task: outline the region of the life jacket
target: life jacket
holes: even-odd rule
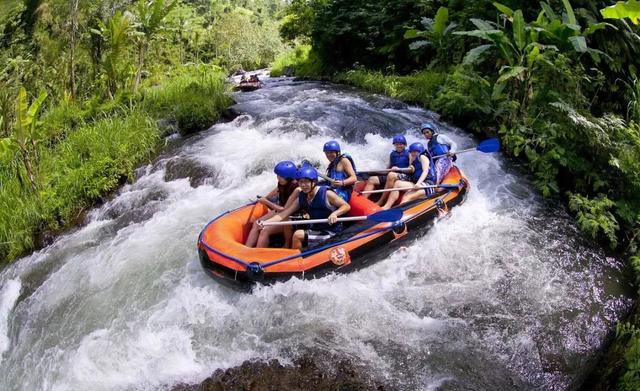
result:
[[[284,207],[288,199],[298,186],[296,180],[289,180],[287,184],[283,185],[277,184],[278,192],[278,199],[279,205]]]
[[[356,171],[356,167],[354,162],[351,156],[347,154],[341,154],[332,161],[329,165],[327,169],[327,176],[332,179],[340,181],[348,178],[348,174],[343,171],[337,171],[337,166],[342,159],[342,158],[346,158],[350,161],[354,171]],[[335,188],[331,187],[337,194],[347,202],[349,202],[351,194],[353,189],[353,185],[344,186]]]
[[[318,190],[310,204],[307,199],[307,194],[300,192],[298,196],[298,201],[300,209],[309,215],[311,219],[324,219],[328,218],[330,214],[334,212],[336,209],[329,201],[327,195],[327,191],[331,191],[333,190],[326,186],[318,186]],[[341,223],[330,225],[327,223],[317,223],[309,225],[309,229],[316,230],[324,230],[338,232],[342,229]]]
[[[405,149],[403,152],[391,151],[389,160],[392,167],[404,168],[409,167],[410,161],[410,153]]]
[[[426,156],[430,161],[429,168],[429,172],[424,180],[434,182],[437,176],[434,163],[427,151],[425,151],[414,160],[411,165],[415,168],[411,178],[413,183],[417,183],[417,182],[422,174],[423,170],[422,164],[420,160],[420,156]]]
[[[446,144],[439,143],[437,140],[439,134],[435,133],[432,137],[428,142],[427,147],[429,152],[432,157],[444,155],[450,151],[450,146]]]

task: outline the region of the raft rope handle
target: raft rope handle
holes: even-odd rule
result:
[[[200,235],[199,242],[201,244],[207,249],[218,255],[235,262],[245,267],[245,271],[256,273],[268,267],[297,258],[315,254],[329,248],[365,238],[386,231],[392,230],[395,226],[393,223],[391,226],[378,229],[369,233],[351,238],[335,243],[329,243],[323,246],[297,254],[262,264],[255,262],[248,263],[240,259],[223,253],[207,245],[202,239],[202,234]],[[417,215],[420,215],[427,212],[435,207],[435,203],[430,207]],[[453,188],[437,198],[441,199],[453,191]],[[211,221],[207,226],[216,220],[231,212],[232,211],[227,211],[227,212]]]

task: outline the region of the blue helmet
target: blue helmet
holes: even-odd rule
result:
[[[299,180],[302,179],[308,179],[313,181],[317,181],[318,179],[318,175],[317,171],[313,166],[309,165],[304,165],[298,169],[296,173],[295,179]]]
[[[409,148],[409,152],[419,152],[421,155],[425,150],[425,148],[423,144],[419,142],[418,142],[411,144]]]
[[[402,135],[397,135],[393,137],[392,145],[393,144],[404,144],[406,147],[407,143],[406,138]]]
[[[274,173],[281,177],[289,179],[293,179],[296,177],[297,167],[293,162],[289,161],[282,161],[277,163],[274,169]]]
[[[340,146],[338,142],[334,140],[332,140],[325,143],[323,149],[324,152],[338,152],[338,154],[341,150]]]
[[[437,126],[432,122],[425,122],[427,123],[423,123],[420,127],[421,132],[424,133],[424,130],[428,129],[432,131],[434,134],[437,130]]]

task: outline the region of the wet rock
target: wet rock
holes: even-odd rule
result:
[[[342,390],[346,391],[375,390],[390,390],[391,388],[370,379],[365,375],[349,360],[336,360],[332,368],[325,368],[310,356],[306,355],[296,360],[293,365],[283,366],[276,359],[268,362],[257,362],[245,361],[242,365],[225,370],[218,370],[200,384],[194,385],[181,384],[174,387],[172,391],[208,391],[249,390],[259,391],[266,390],[308,390],[329,391]]]
[[[157,121],[157,125],[158,127],[161,131],[161,137],[167,137],[173,134],[179,133],[178,125],[176,120],[172,118],[167,118],[165,119],[161,119]]]
[[[165,168],[165,181],[171,181],[183,178],[189,178],[190,185],[195,188],[204,184],[209,184],[213,185],[217,182],[219,174],[217,170],[193,160],[184,158],[175,158],[167,161]]]
[[[404,110],[408,108],[408,105],[400,101],[393,99],[384,97],[380,99],[373,102],[372,105],[377,108],[380,109]]]

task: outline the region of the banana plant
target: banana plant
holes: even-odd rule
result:
[[[21,87],[18,94],[16,105],[16,115],[15,122],[12,134],[8,137],[0,139],[0,157],[7,160],[19,160],[25,168],[32,190],[37,191],[37,153],[38,143],[45,139],[38,131],[38,123],[37,119],[38,113],[43,103],[47,96],[47,92],[43,92],[29,105],[25,88]]]
[[[164,20],[169,13],[177,6],[178,2],[175,0],[166,6],[164,0],[152,0],[148,2],[144,0],[138,0],[136,16],[137,20],[137,30],[136,37],[138,53],[137,67],[134,84],[134,91],[137,91],[140,83],[141,75],[146,59],[146,54],[152,41],[158,33],[164,29]]]
[[[135,26],[133,20],[133,16],[128,12],[124,12],[116,11],[112,17],[105,23],[102,21],[98,21],[98,25],[99,29],[91,29],[92,33],[102,38],[107,47],[107,52],[103,61],[103,65],[107,79],[107,91],[110,98],[113,98],[118,88],[118,83],[121,77],[122,72],[121,68],[122,58],[125,54],[126,50],[131,38],[135,31]]]
[[[606,18],[611,19],[622,19],[629,18],[633,24],[637,25],[640,24],[640,1],[636,0],[629,0],[625,2],[619,1],[614,5],[605,8],[600,10],[601,14]]]
[[[449,17],[449,13],[447,7],[440,7],[433,19],[429,18],[423,18],[421,23],[425,26],[425,30],[409,29],[405,31],[404,38],[411,40],[421,38],[418,40],[413,42],[408,46],[412,50],[417,50],[427,46],[432,46],[438,49],[442,48],[445,40],[457,25],[455,22],[448,23]]]

